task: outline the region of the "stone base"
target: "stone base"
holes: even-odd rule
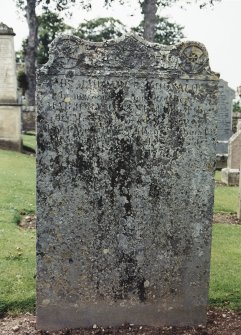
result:
[[[221,181],[229,186],[238,186],[239,184],[239,180],[240,170],[238,169],[233,169],[225,168],[221,170]]]
[[[228,154],[217,154],[216,157],[216,169],[219,170],[220,170],[227,167],[227,164]]]
[[[189,326],[206,325],[206,306],[191,306],[187,307],[181,306],[171,309],[161,305],[162,304],[148,304],[143,304],[132,306],[109,305],[101,304],[88,305],[88,304],[76,307],[72,306],[67,307],[64,305],[38,306],[37,311],[37,329],[52,331],[74,328],[92,328],[95,323],[98,326],[109,327],[107,326],[117,327],[127,323],[136,325],[156,326]]]
[[[0,105],[0,148],[5,149],[20,151],[21,151],[22,147],[21,130],[21,109],[19,105],[14,106]]]
[[[17,141],[11,140],[6,140],[0,139],[0,149],[8,150],[19,151],[21,152],[22,150],[22,141],[21,139]]]

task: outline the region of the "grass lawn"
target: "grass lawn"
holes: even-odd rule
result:
[[[215,224],[213,227],[212,252],[211,263],[211,275],[209,295],[209,300],[211,304],[228,307],[229,308],[241,310],[241,225]]]
[[[221,185],[218,185],[215,189],[215,197],[214,212],[217,213],[223,212],[230,213],[235,213],[237,212],[238,204],[238,198],[239,188],[234,186],[230,187],[225,186]],[[221,173],[220,171],[216,171],[215,176],[215,180],[217,181],[221,181]]]
[[[33,311],[35,307],[35,231],[20,229],[16,223],[19,219],[21,213],[30,213],[35,211],[35,157],[18,153],[0,150],[0,266],[0,315],[5,312],[16,313],[27,311]],[[241,310],[241,226],[235,225],[215,224],[213,227],[213,235],[211,269],[211,277],[209,298],[211,304],[239,309]],[[227,187],[217,186],[215,196],[215,211],[235,212],[238,190],[234,187]],[[34,135],[28,138],[24,137],[24,141],[35,145]]]
[[[36,137],[34,133],[32,132],[28,132],[30,133],[24,134],[22,135],[23,139],[23,145],[28,148],[35,150],[36,148]]]
[[[35,158],[31,156],[18,153],[0,150],[0,251],[0,314],[8,310],[13,311],[29,311],[33,310],[35,299],[35,283],[34,279],[35,269],[35,232],[18,228],[16,223],[19,219],[19,212],[31,213],[35,211]]]

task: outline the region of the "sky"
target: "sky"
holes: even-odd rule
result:
[[[192,5],[186,5],[184,10],[178,5],[157,11],[159,15],[167,17],[172,21],[184,26],[184,30],[185,40],[196,41],[203,43],[208,50],[211,68],[214,72],[219,72],[222,78],[228,82],[230,87],[236,91],[237,87],[241,84],[241,44],[240,40],[241,30],[241,0],[223,0],[212,7],[208,6],[207,8],[201,10],[194,0]],[[91,12],[86,12],[79,8],[75,8],[71,19],[66,19],[65,22],[76,28],[80,22],[98,17],[111,16],[120,20],[129,27],[138,25],[142,18],[137,0],[130,0],[130,4],[124,6],[116,5],[108,10],[104,8],[102,0],[95,0]],[[0,0],[0,21],[13,28],[16,34],[15,39],[15,50],[20,49],[22,40],[27,36],[28,28],[22,13],[17,12],[15,4],[15,0]]]

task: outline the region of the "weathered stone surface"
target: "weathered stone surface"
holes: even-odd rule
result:
[[[237,131],[230,139],[228,145],[228,153],[227,168],[222,169],[221,174],[221,181],[230,186],[239,185],[239,175],[241,156],[241,121],[239,121],[237,125]]]
[[[17,100],[17,88],[16,71],[15,56],[13,36],[14,36],[13,30],[2,23],[0,23],[0,148],[4,148],[17,150],[21,150],[21,112],[20,107]]]
[[[16,74],[15,55],[14,46],[13,35],[8,34],[4,35],[2,31],[0,25],[0,81],[0,103],[16,103],[17,97],[17,87]]]
[[[240,120],[241,122],[241,113],[237,112],[233,112],[232,115],[232,132],[235,133],[237,132],[237,125]]]
[[[3,105],[2,107],[0,103],[0,148],[21,151],[21,145],[22,147],[21,138],[21,122],[20,107],[18,106],[13,106]]]
[[[237,132],[231,137],[229,141],[228,156],[228,165],[227,167],[231,169],[240,169],[241,150],[241,130],[238,130],[237,128]]]
[[[239,185],[240,171],[241,170],[237,169],[223,168],[221,171],[221,181],[229,186],[235,186]]]
[[[128,36],[120,40],[101,43],[86,42],[75,37],[66,36],[56,39],[52,45],[49,62],[40,70],[38,77],[38,143],[37,194],[38,219],[37,226],[37,326],[42,329],[53,329],[83,327],[97,325],[119,325],[126,322],[137,324],[160,325],[166,324],[181,325],[205,323],[209,275],[211,228],[214,183],[213,176],[216,152],[216,113],[218,86],[218,76],[210,70],[206,50],[202,44],[189,42],[170,47],[150,44],[134,36]]]
[[[217,129],[218,127],[217,134],[218,138],[217,147],[217,163],[216,167],[218,168],[227,167],[228,147],[228,141],[232,135],[232,102],[235,97],[235,91],[229,87],[227,82],[220,78],[219,85],[218,111],[217,115],[218,123]]]

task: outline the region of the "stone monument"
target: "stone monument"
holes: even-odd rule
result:
[[[230,186],[238,186],[239,184],[240,165],[241,155],[241,120],[239,120],[237,126],[237,132],[230,138],[228,148],[228,155],[227,168],[223,168],[221,171],[221,181],[226,184]]]
[[[128,35],[119,40],[100,43],[87,42],[72,36],[59,37],[52,43],[49,62],[39,70],[37,96],[38,106],[37,127],[38,131],[37,196],[37,327],[46,330],[66,328],[89,327],[94,325],[113,326],[128,323],[151,325],[196,325],[205,323],[208,292],[212,215],[216,153],[216,114],[219,76],[210,70],[207,51],[201,43],[187,42],[174,46],[165,46],[149,43],[136,36]]]
[[[14,35],[13,29],[9,27],[2,23],[0,23],[0,148],[4,148],[17,150],[21,150],[21,110],[20,106],[18,102],[17,89],[16,68],[15,59],[14,42],[13,38],[15,34]]]
[[[217,130],[218,128],[217,134],[218,138],[217,147],[217,161],[216,168],[220,169],[227,166],[228,148],[228,142],[232,134],[232,103],[235,96],[235,91],[229,87],[227,82],[220,78],[219,85],[219,89],[218,110],[217,117],[218,123]]]

